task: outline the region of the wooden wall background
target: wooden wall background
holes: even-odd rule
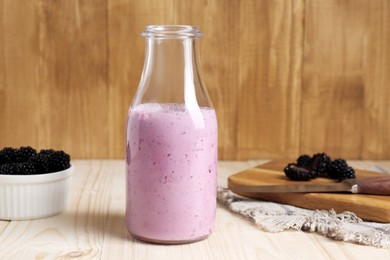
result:
[[[64,149],[75,158],[124,158],[124,133],[127,110],[137,87],[142,69],[144,54],[144,39],[139,35],[147,24],[196,24],[205,33],[201,43],[201,57],[205,81],[217,111],[220,137],[219,150],[220,159],[272,158],[324,151],[335,157],[374,159],[390,159],[390,0],[199,0],[71,0],[1,0],[0,5],[0,147],[28,145],[38,148]]]

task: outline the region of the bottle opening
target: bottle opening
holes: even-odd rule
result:
[[[158,38],[162,39],[177,38],[198,38],[202,36],[202,34],[199,30],[199,28],[195,26],[183,25],[148,25],[142,35],[143,36],[149,38]]]

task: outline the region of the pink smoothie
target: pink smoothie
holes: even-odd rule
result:
[[[129,114],[127,128],[127,193],[126,218],[128,231],[136,237],[153,242],[186,242],[197,240],[208,236],[212,231],[215,219],[216,203],[217,132],[217,123],[215,111],[210,108],[203,108],[191,112],[182,105],[141,104],[132,109]]]

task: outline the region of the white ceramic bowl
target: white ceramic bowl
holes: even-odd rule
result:
[[[62,171],[51,173],[32,175],[0,175],[0,220],[23,220],[41,218],[55,215],[63,211],[65,208],[69,199],[71,182],[71,176],[73,172],[73,165],[69,168]]]

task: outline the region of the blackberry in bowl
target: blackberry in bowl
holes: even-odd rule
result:
[[[7,147],[0,150],[0,220],[20,220],[40,218],[46,217],[58,214],[64,210],[69,199],[71,181],[71,177],[73,170],[70,160],[70,156],[63,151],[47,150],[42,150],[38,152],[34,149],[30,147],[13,148]]]

